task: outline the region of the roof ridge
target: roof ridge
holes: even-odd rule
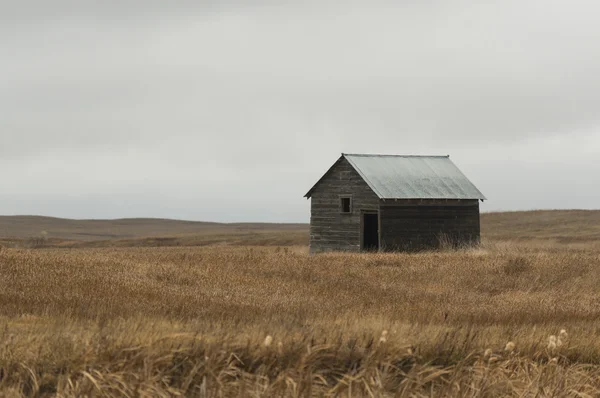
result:
[[[387,154],[358,154],[346,153],[342,153],[342,156],[349,156],[372,157],[398,157],[409,158],[413,157],[424,158],[448,158],[451,156],[447,155],[409,155]]]

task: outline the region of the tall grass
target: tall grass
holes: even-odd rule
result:
[[[358,396],[598,396],[600,392],[600,349],[597,322],[599,318],[600,252],[596,247],[566,247],[489,243],[478,249],[411,254],[327,254],[310,257],[303,247],[286,248],[242,247],[65,249],[20,250],[3,248],[0,258],[0,395],[112,396],[316,396],[323,395]],[[554,347],[549,344],[550,335],[555,337]]]

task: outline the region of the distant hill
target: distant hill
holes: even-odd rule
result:
[[[496,240],[552,239],[564,243],[583,241],[600,240],[600,210],[537,210],[533,211],[505,212],[482,213],[481,222],[482,236],[489,239]]]
[[[140,218],[105,220],[76,220],[37,216],[0,216],[0,239],[5,241],[45,237],[54,244],[89,246],[172,245],[176,244],[187,245],[219,243],[225,241],[247,240],[251,243],[264,244],[271,242],[275,244],[307,244],[308,240],[307,234],[308,226],[304,224],[248,223],[222,223],[189,221],[166,219]]]
[[[244,223],[223,223],[144,218],[105,220],[76,220],[37,216],[0,216],[0,240],[4,241],[21,240],[45,236],[52,244],[72,246],[137,246],[233,244],[280,245],[308,245],[308,224]],[[491,240],[514,240],[551,239],[561,242],[600,240],[600,210],[540,210],[534,211],[485,213],[481,214],[482,237]]]

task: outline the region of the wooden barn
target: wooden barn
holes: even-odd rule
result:
[[[443,243],[456,245],[478,243],[480,239],[480,225],[479,202],[487,198],[475,187],[447,156],[410,156],[388,155],[343,154],[308,192],[305,197],[311,199],[310,242],[310,253],[332,251],[409,251],[437,248]]]

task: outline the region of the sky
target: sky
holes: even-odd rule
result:
[[[481,211],[579,208],[600,209],[600,3],[594,0],[524,0],[472,1],[448,0],[296,1],[20,0],[0,0],[0,215],[31,214],[71,218],[155,217],[213,221],[308,222],[310,202],[302,197],[342,153],[447,155],[488,198]]]

